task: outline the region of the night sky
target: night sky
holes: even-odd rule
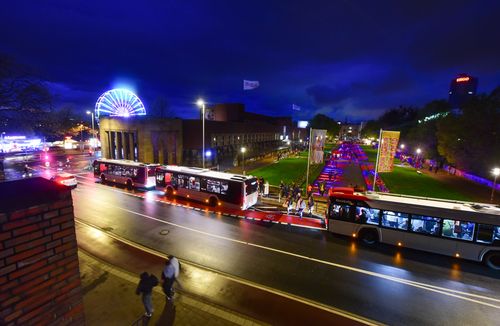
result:
[[[376,117],[389,108],[404,105],[420,106],[434,99],[447,98],[451,79],[463,71],[479,78],[478,92],[489,92],[500,83],[500,1],[288,1],[197,0],[129,1],[88,0],[84,1],[2,1],[0,16],[0,51],[37,70],[56,94],[58,107],[69,102],[82,111],[93,107],[100,94],[114,86],[126,86],[136,92],[148,109],[159,96],[163,96],[178,117],[196,117],[197,111],[194,101],[201,96],[210,103],[231,102],[245,102],[249,111],[273,115],[294,115],[295,119],[307,119],[318,113],[324,113],[336,119],[365,120]],[[259,89],[243,92],[242,79],[260,81]],[[302,111],[291,111],[291,104],[300,105]]]

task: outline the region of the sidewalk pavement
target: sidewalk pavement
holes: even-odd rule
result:
[[[165,304],[165,298],[159,286],[154,289],[153,300],[155,311],[151,320],[145,319],[145,324],[141,316],[144,312],[141,298],[134,293],[139,280],[139,274],[145,271],[159,275],[165,263],[164,254],[120,238],[108,231],[88,225],[77,219],[76,228],[79,249],[80,269],[84,298],[84,307],[87,325],[267,325],[302,325],[312,322],[324,325],[358,325],[372,322],[361,317],[302,298],[243,279],[201,266],[187,260],[183,257],[178,257],[182,265],[179,280],[181,286],[176,285],[176,292],[173,303]]]
[[[153,305],[155,310],[151,318],[143,317],[144,311],[140,295],[134,295],[139,280],[139,276],[106,263],[81,250],[78,253],[80,265],[80,271],[83,289],[86,324],[90,326],[95,325],[146,325],[242,325],[252,326],[265,324],[215,305],[211,304],[185,294],[177,293],[174,302],[166,301],[160,286],[155,287],[153,293]]]

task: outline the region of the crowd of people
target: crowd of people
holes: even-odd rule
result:
[[[282,201],[283,207],[287,208],[287,214],[296,213],[302,218],[304,213],[306,209],[311,217],[314,210],[315,203],[313,195],[313,189],[312,185],[308,185],[306,193],[306,196],[302,196],[301,188],[295,182],[287,186],[282,180],[280,184],[279,196],[280,204]]]

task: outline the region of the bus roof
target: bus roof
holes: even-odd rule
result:
[[[209,169],[205,169],[196,167],[188,167],[172,165],[168,165],[166,166],[161,166],[157,168],[165,171],[169,171],[189,174],[202,176],[212,178],[228,180],[240,181],[244,181],[256,178],[249,175],[244,175],[228,173],[223,172],[213,171]]]
[[[500,207],[492,204],[468,202],[422,197],[404,195],[368,192],[364,195],[371,201],[381,201],[392,202],[397,201],[397,202],[410,205],[427,206],[446,209],[460,210],[466,212],[480,212],[488,214],[499,215],[500,217]]]
[[[102,158],[94,160],[98,162],[117,164],[130,166],[145,167],[155,167],[160,165],[158,164],[150,164],[129,160],[111,159]]]
[[[453,217],[460,216],[464,218],[468,216],[489,216],[488,220],[491,224],[492,220],[497,224],[500,224],[500,207],[492,204],[459,201],[395,194],[372,192],[359,193],[348,191],[336,190],[342,188],[333,188],[334,197],[344,199],[365,201],[370,207],[412,213],[429,214],[431,217],[433,213],[437,215],[436,211],[441,212],[438,215],[445,217]]]

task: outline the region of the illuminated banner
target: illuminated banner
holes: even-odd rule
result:
[[[310,158],[312,164],[318,164],[323,163],[324,150],[323,152],[326,136],[326,134],[327,130],[316,129],[312,129],[311,132],[311,141],[312,141],[310,145],[311,147]]]
[[[381,133],[381,137],[379,145],[379,152],[378,167],[377,172],[392,172],[393,168],[394,158],[398,144],[400,133],[399,131],[389,131],[383,130]]]

